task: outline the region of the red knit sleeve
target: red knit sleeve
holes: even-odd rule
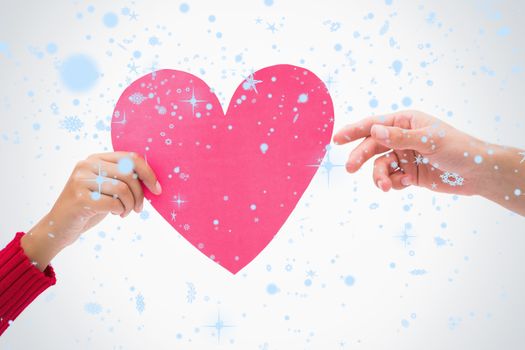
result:
[[[56,283],[55,273],[51,265],[48,265],[44,271],[40,271],[29,259],[25,254],[23,249],[20,244],[20,239],[24,236],[25,232],[17,232],[14,238],[4,249],[0,250],[0,336],[11,323],[36,297],[49,287]]]

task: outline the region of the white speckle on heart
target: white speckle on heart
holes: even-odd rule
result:
[[[303,93],[299,95],[298,99],[298,103],[306,103],[308,100],[308,95],[307,93]]]

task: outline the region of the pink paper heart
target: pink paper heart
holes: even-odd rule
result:
[[[333,129],[333,105],[327,88],[317,76],[306,69],[290,65],[277,65],[262,69],[248,76],[236,90],[225,115],[216,96],[206,83],[192,74],[175,70],[160,70],[141,77],[128,86],[118,100],[112,119],[112,141],[115,151],[133,151],[143,156],[155,172],[163,188],[161,196],[154,195],[142,185],[146,197],[157,211],[182,235],[201,252],[234,274],[248,264],[266,247],[288,218],[316,172],[325,155]]]

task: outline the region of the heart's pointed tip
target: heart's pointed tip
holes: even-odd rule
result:
[[[226,264],[224,265],[220,263],[218,263],[219,266],[226,270],[234,276],[239,274],[239,272],[240,272],[248,266],[252,260],[251,260],[243,262],[237,261],[235,263],[231,264]]]
[[[224,268],[234,276],[238,274],[244,267],[245,266],[239,267],[227,267],[223,266],[223,268]]]

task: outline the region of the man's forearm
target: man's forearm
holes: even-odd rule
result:
[[[525,216],[525,151],[515,148],[494,145],[490,147],[488,156],[484,157],[482,169],[479,174],[480,179],[478,187],[478,194],[503,206],[508,209]]]

